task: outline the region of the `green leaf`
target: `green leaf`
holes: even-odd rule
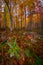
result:
[[[1,45],[2,45],[6,44],[7,40],[6,40],[2,42]]]
[[[32,56],[29,50],[27,49],[25,49],[25,55],[28,57],[32,57]]]
[[[13,51],[14,50],[10,48],[8,51],[8,52],[10,55]]]
[[[16,43],[16,38],[14,41],[14,46],[15,48],[17,41]]]
[[[35,61],[35,65],[43,65],[43,61],[40,57],[36,56]]]
[[[10,48],[13,48],[13,44],[12,46],[11,42],[9,42],[7,43]]]
[[[18,60],[19,59],[21,58],[17,51],[15,49],[14,53]]]
[[[15,50],[18,52],[22,51],[21,50],[19,46],[17,45],[16,44]]]

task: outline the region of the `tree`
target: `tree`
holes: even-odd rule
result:
[[[11,24],[10,29],[12,32],[12,19],[11,8],[11,0],[10,1],[9,3],[9,0],[5,0],[3,1],[7,4],[6,5],[8,8],[9,13],[10,17],[10,22]],[[9,7],[9,5],[10,5],[10,6]]]
[[[32,0],[28,0],[26,1],[25,2],[25,6],[28,6],[28,11],[30,14],[29,13],[30,19],[30,29],[32,32],[32,21],[33,13],[32,13],[34,10],[34,0],[30,1]]]

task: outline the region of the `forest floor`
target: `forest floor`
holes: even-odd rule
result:
[[[29,52],[28,51],[26,51],[27,54],[26,54],[27,56],[24,55],[24,49],[28,50],[27,49],[31,51],[33,53],[34,52],[39,57],[43,60],[43,35],[41,35],[36,32],[29,32],[29,31],[27,31],[26,30],[24,31],[24,30],[19,30],[19,31],[17,31],[15,30],[15,31],[11,32],[10,31],[0,31],[0,45],[2,43],[4,44],[5,42],[4,41],[10,41],[12,44],[16,38],[17,44],[22,49],[22,53],[19,54],[21,55],[22,58],[23,59],[19,60],[16,58],[13,57],[13,58],[11,58],[8,56],[8,53],[6,53],[5,51],[8,50],[8,48],[9,46],[7,45],[7,47],[6,48],[2,50],[2,48],[0,48],[0,50],[1,52],[0,52],[0,57],[1,57],[1,59],[0,59],[0,65],[43,65],[43,63],[42,64],[41,63],[39,64],[37,60],[36,64],[34,64],[35,63],[35,58],[34,57],[30,58],[30,57],[28,57],[29,56]],[[2,57],[4,56],[4,59],[2,59]],[[10,61],[8,61],[9,59],[10,58]],[[29,48],[31,48],[31,50]],[[31,64],[32,61],[32,64]],[[30,54],[32,56],[31,54]],[[1,60],[2,59],[2,61]],[[4,43],[3,43],[4,42]],[[4,46],[5,47],[5,46]],[[39,61],[40,62],[40,61]]]

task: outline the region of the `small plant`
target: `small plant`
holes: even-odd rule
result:
[[[35,60],[35,64],[33,65],[43,65],[43,61],[40,57],[36,56]]]
[[[16,38],[14,41],[14,44],[13,44],[10,42],[7,43],[10,48],[8,51],[8,52],[10,55],[10,57],[16,56],[19,60],[21,58],[19,54],[21,50],[19,46],[17,45]]]
[[[43,65],[43,60],[38,56],[36,56],[38,55],[34,53],[36,52],[31,52],[32,48],[31,50],[29,49],[30,50],[26,49],[24,51],[26,56],[29,58],[34,58],[35,60],[34,59],[34,64],[31,62],[28,64],[33,65]]]

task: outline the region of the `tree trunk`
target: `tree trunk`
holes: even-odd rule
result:
[[[11,2],[10,4],[10,8],[9,6],[9,2],[8,4],[7,0],[4,0],[8,8],[9,13],[10,17],[11,27],[10,26],[10,31],[12,31],[12,19],[11,8]]]
[[[25,16],[25,31],[26,29],[26,8],[24,6]]]

